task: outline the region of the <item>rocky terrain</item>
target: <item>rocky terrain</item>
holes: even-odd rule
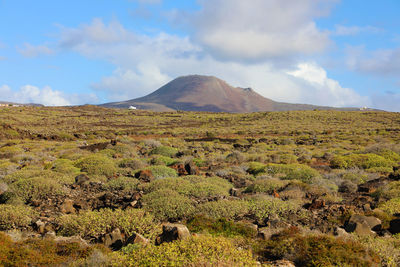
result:
[[[283,266],[398,266],[400,262],[400,118],[398,113],[378,112],[302,111],[241,114],[186,112],[156,112],[123,110],[87,106],[66,108],[22,107],[0,109],[0,262],[5,266]]]

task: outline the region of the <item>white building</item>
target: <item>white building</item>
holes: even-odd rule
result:
[[[136,110],[137,108],[133,106],[131,106],[130,105],[129,110]]]

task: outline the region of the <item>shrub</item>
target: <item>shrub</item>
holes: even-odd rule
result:
[[[209,218],[205,216],[200,215],[195,217],[189,221],[188,221],[187,225],[188,229],[192,232],[199,233],[206,233],[218,236],[232,237],[239,236],[253,238],[257,235],[257,231],[248,224],[239,222],[230,221],[224,218],[216,219]]]
[[[163,221],[177,221],[189,217],[193,214],[194,210],[194,204],[192,200],[185,196],[181,195],[175,191],[168,189],[160,189],[152,192],[143,196],[142,202],[144,209],[152,213],[158,220]]]
[[[379,208],[388,213],[389,214],[393,215],[396,214],[400,214],[400,197],[396,198],[394,198],[387,201],[379,205]]]
[[[85,211],[77,215],[64,215],[56,220],[60,227],[59,234],[67,236],[80,235],[85,238],[98,238],[103,235],[110,232],[115,228],[119,228],[124,233],[128,236],[132,235],[134,233],[138,233],[148,237],[154,237],[158,226],[155,222],[153,216],[140,209],[130,209],[122,210],[118,209],[114,210],[108,209],[104,209],[97,211]]]
[[[400,243],[400,236],[387,237],[383,237],[375,236],[377,237],[367,236],[357,236],[357,240],[362,244],[367,247],[372,251],[379,255],[382,259],[381,266],[388,266],[393,267],[400,266],[400,249],[399,251]]]
[[[162,165],[158,165],[154,166],[151,166],[147,168],[147,169],[151,170],[153,175],[154,175],[155,179],[161,179],[169,177],[178,177],[177,171],[173,169]]]
[[[247,172],[251,174],[256,175],[265,171],[266,167],[266,165],[258,162],[250,162],[248,167]]]
[[[203,198],[223,196],[229,196],[229,191],[232,186],[229,182],[221,178],[217,177],[212,177],[208,178],[199,176],[187,176],[183,178],[167,178],[151,182],[145,189],[148,192],[152,192],[158,190],[165,189],[169,189],[177,192],[188,197]]]
[[[11,184],[10,186],[10,190],[14,196],[24,201],[24,202],[28,202],[32,200],[45,200],[51,196],[64,196],[65,192],[62,185],[57,181],[39,177],[34,178],[22,179]]]
[[[141,246],[129,245],[123,249],[124,256],[115,258],[114,263],[117,266],[255,266],[256,262],[253,258],[250,250],[246,249],[239,249],[228,239],[221,237],[200,236],[185,240],[168,243],[164,243],[159,246],[152,245],[146,246]]]
[[[271,178],[269,177],[261,179],[261,177],[257,177],[259,178],[252,184],[245,189],[246,194],[247,193],[266,193],[271,194],[274,190],[278,190],[283,187],[287,185],[288,183],[287,181],[283,181],[279,179],[275,178]]]
[[[129,192],[136,190],[137,190],[138,186],[140,182],[138,179],[136,179],[128,177],[122,177],[124,176],[113,179],[109,181],[105,184],[103,186],[104,189],[109,190],[115,190]]]
[[[281,218],[285,218],[289,213],[293,213],[297,212],[300,208],[300,203],[291,200],[285,201],[280,199],[267,196],[254,196],[248,200],[249,206],[249,214],[258,222],[262,224],[267,219],[272,215],[276,215]]]
[[[81,169],[82,172],[86,172],[89,175],[100,175],[111,176],[116,173],[116,168],[113,160],[104,155],[98,154],[93,154],[91,155],[83,158],[79,160],[75,163],[75,166]]]
[[[156,165],[164,165],[169,166],[174,164],[178,162],[178,160],[169,157],[163,156],[159,156],[151,159],[151,164]]]
[[[135,170],[140,169],[145,167],[146,165],[142,160],[138,159],[122,159],[124,160],[120,161],[119,166],[121,168],[129,168],[133,170]]]
[[[389,172],[393,171],[393,167],[397,165],[397,162],[390,160],[378,155],[369,153],[370,154],[354,154],[343,156],[336,156],[331,160],[330,164],[332,168],[348,169],[351,168],[361,168],[366,170],[370,172]]]
[[[326,235],[306,235],[300,234],[296,228],[290,228],[271,238],[271,240],[265,242],[259,252],[266,258],[281,259],[287,259],[293,261],[298,266],[377,266],[380,262],[379,256],[375,253],[367,249],[358,242],[351,240],[347,240]]]
[[[31,224],[32,219],[36,214],[30,207],[22,205],[18,206],[4,204],[0,204],[0,230],[2,231],[19,228],[27,227]]]
[[[385,198],[389,199],[396,198],[400,198],[400,181],[393,181],[395,182],[391,182],[383,187],[379,189],[379,195]]]
[[[51,169],[56,172],[73,175],[77,175],[80,173],[80,169],[74,166],[73,161],[66,159],[58,159],[52,164],[52,168]]]
[[[0,261],[2,266],[65,266],[73,261],[84,258],[91,254],[94,248],[95,247],[84,247],[80,244],[75,242],[58,242],[48,239],[29,239],[23,242],[13,242],[10,237],[6,236],[4,233],[0,233]]]
[[[179,151],[175,148],[166,146],[161,146],[154,148],[150,153],[150,155],[154,155],[155,154],[164,156],[169,157],[175,157],[178,152]]]
[[[310,167],[306,165],[300,164],[267,164],[264,170],[267,174],[274,175],[279,175],[279,174],[283,176],[282,179],[293,180],[298,180],[309,184],[314,183],[316,179],[320,177],[320,176],[319,172]]]
[[[206,216],[213,219],[217,219],[224,218],[228,220],[236,220],[242,217],[248,213],[249,208],[247,202],[242,200],[218,200],[220,201],[207,202],[199,205],[196,209],[196,213]]]

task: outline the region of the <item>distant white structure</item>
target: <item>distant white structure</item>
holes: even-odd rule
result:
[[[368,107],[363,107],[359,109],[362,111],[368,110]]]
[[[129,110],[136,110],[137,108],[133,106],[131,106],[130,105]]]

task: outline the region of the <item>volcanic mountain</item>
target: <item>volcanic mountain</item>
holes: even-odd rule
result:
[[[299,104],[292,104],[277,102],[262,96],[249,88],[232,87],[224,81],[212,76],[191,75],[178,78],[168,83],[149,95],[135,99],[121,102],[107,103],[101,106],[113,108],[126,108],[134,106],[140,109],[159,111],[171,111],[175,110],[194,111],[226,112],[237,113],[241,113],[263,111],[311,110],[316,109],[336,109],[336,108]],[[344,109],[347,110],[360,110],[355,108]]]

